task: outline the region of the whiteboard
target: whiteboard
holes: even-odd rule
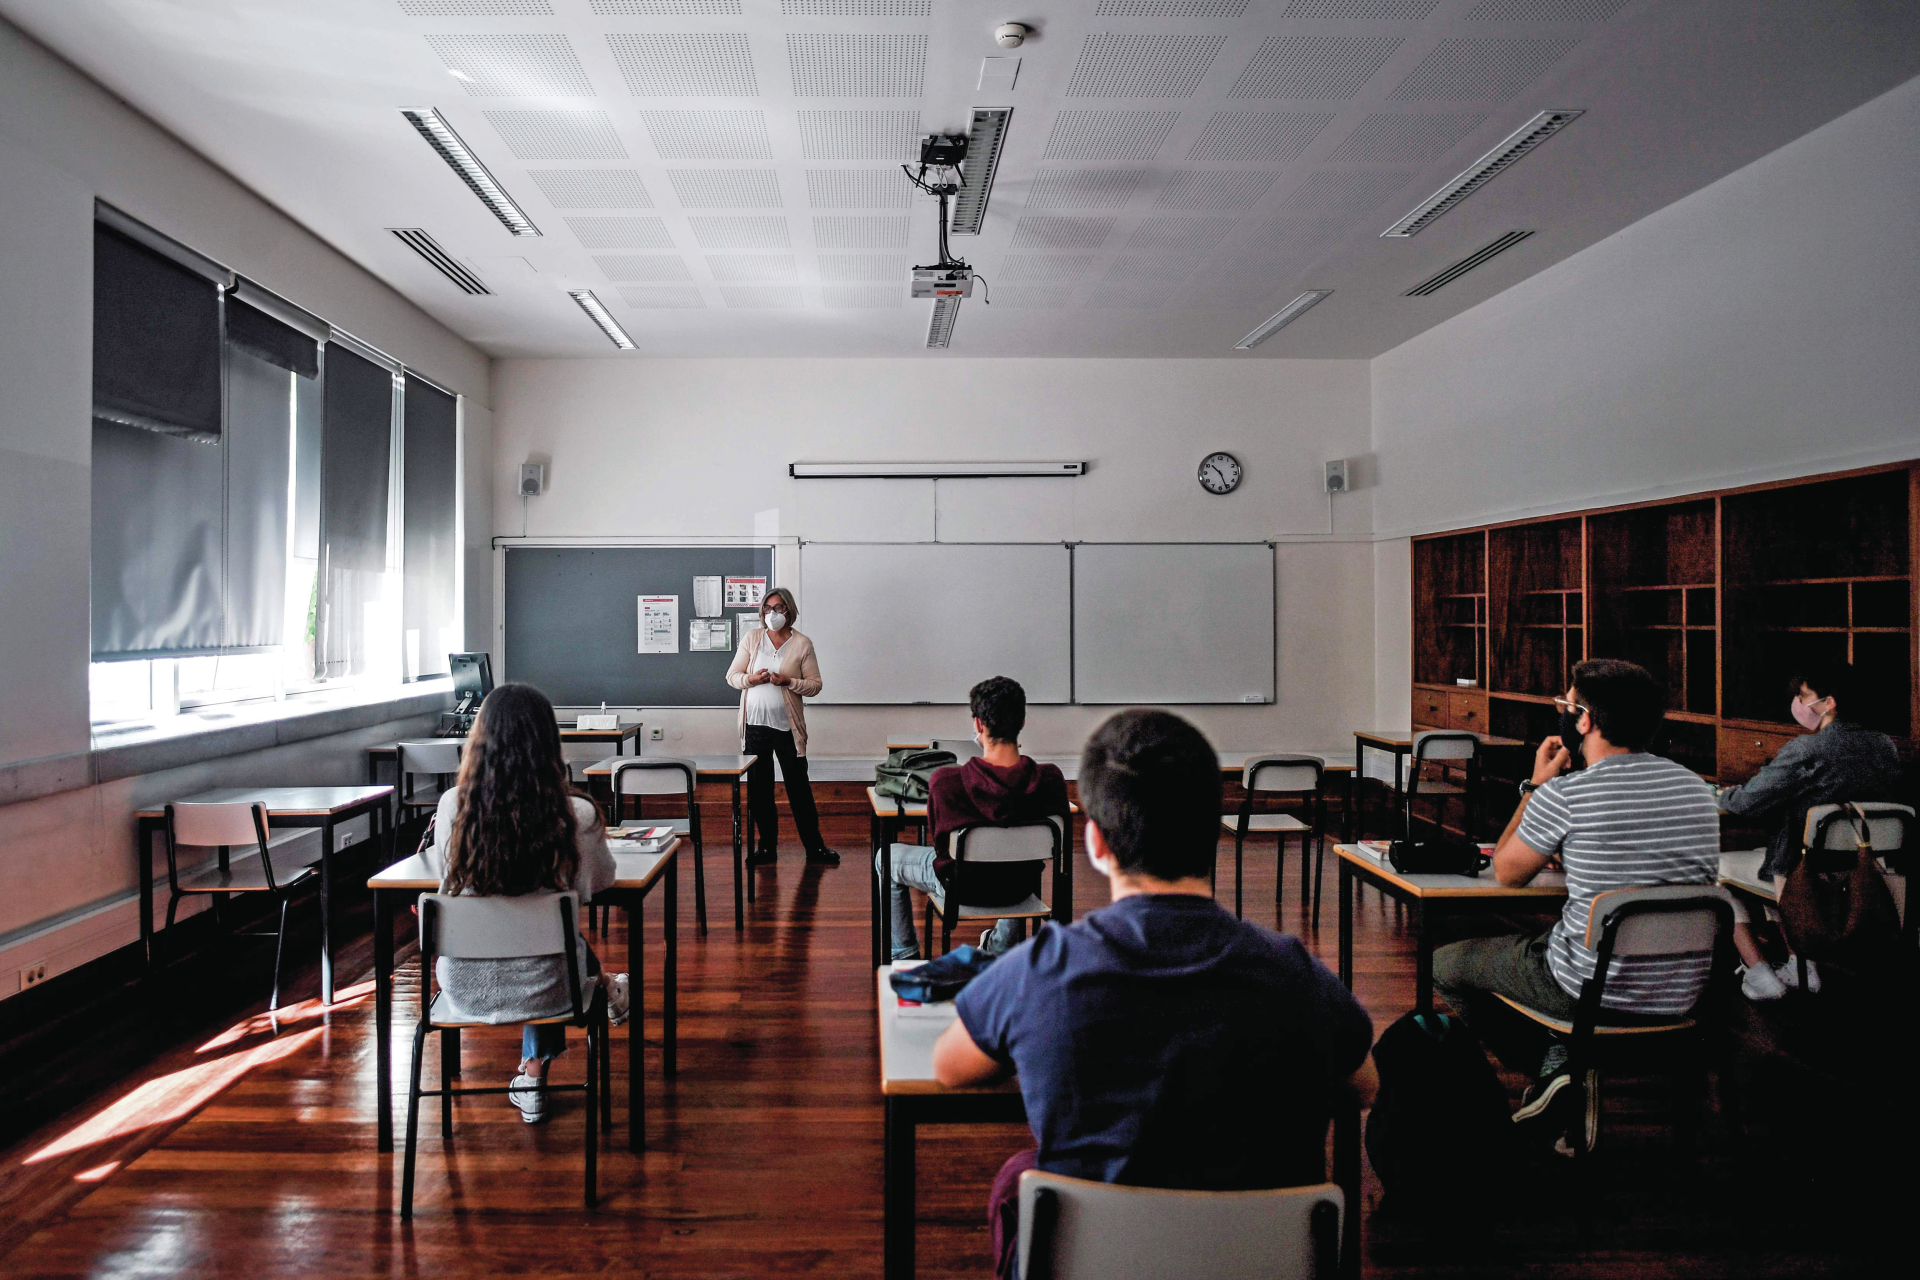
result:
[[[824,683],[816,702],[867,704],[965,704],[972,685],[992,675],[1010,676],[1024,685],[1029,703],[1065,703],[1072,700],[1071,554],[1063,544],[868,544],[812,542],[802,546],[799,593],[800,629],[813,639]]]
[[[1266,544],[1081,544],[1075,547],[1073,580],[1075,701],[1087,704],[1271,703],[1275,697],[1275,555]]]

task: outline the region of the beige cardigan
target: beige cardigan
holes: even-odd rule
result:
[[[812,643],[809,638],[795,630],[779,651],[779,672],[789,677],[792,683],[782,686],[797,754],[806,755],[807,733],[802,698],[816,696],[821,691],[822,682]],[[744,631],[727,674],[727,683],[742,691],[737,720],[738,735],[744,750],[745,706],[749,670],[755,650],[761,641],[763,629],[755,628]]]

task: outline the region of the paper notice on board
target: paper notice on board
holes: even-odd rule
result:
[[[693,581],[693,613],[698,618],[718,618],[722,611],[722,576],[694,576]]]
[[[697,618],[689,620],[689,652],[725,652],[731,650],[731,623],[728,618]]]
[[[757,608],[763,601],[767,587],[767,579],[763,577],[743,577],[727,576],[724,581],[724,606],[730,608]]]
[[[655,596],[638,596],[638,652],[642,654],[675,654],[679,653],[678,630],[678,597],[673,595]]]

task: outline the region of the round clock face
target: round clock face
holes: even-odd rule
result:
[[[1242,477],[1242,469],[1235,456],[1226,452],[1216,452],[1209,455],[1199,464],[1198,481],[1206,491],[1218,495],[1229,493],[1237,487]]]

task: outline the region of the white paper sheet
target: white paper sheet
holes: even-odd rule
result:
[[[722,613],[722,576],[694,576],[693,581],[693,612],[697,618],[716,618]]]
[[[689,620],[688,629],[689,639],[688,652],[726,652],[731,650],[731,623],[729,619],[723,618],[697,618]]]
[[[638,597],[638,652],[642,654],[675,654],[679,653],[678,597],[673,595]]]

